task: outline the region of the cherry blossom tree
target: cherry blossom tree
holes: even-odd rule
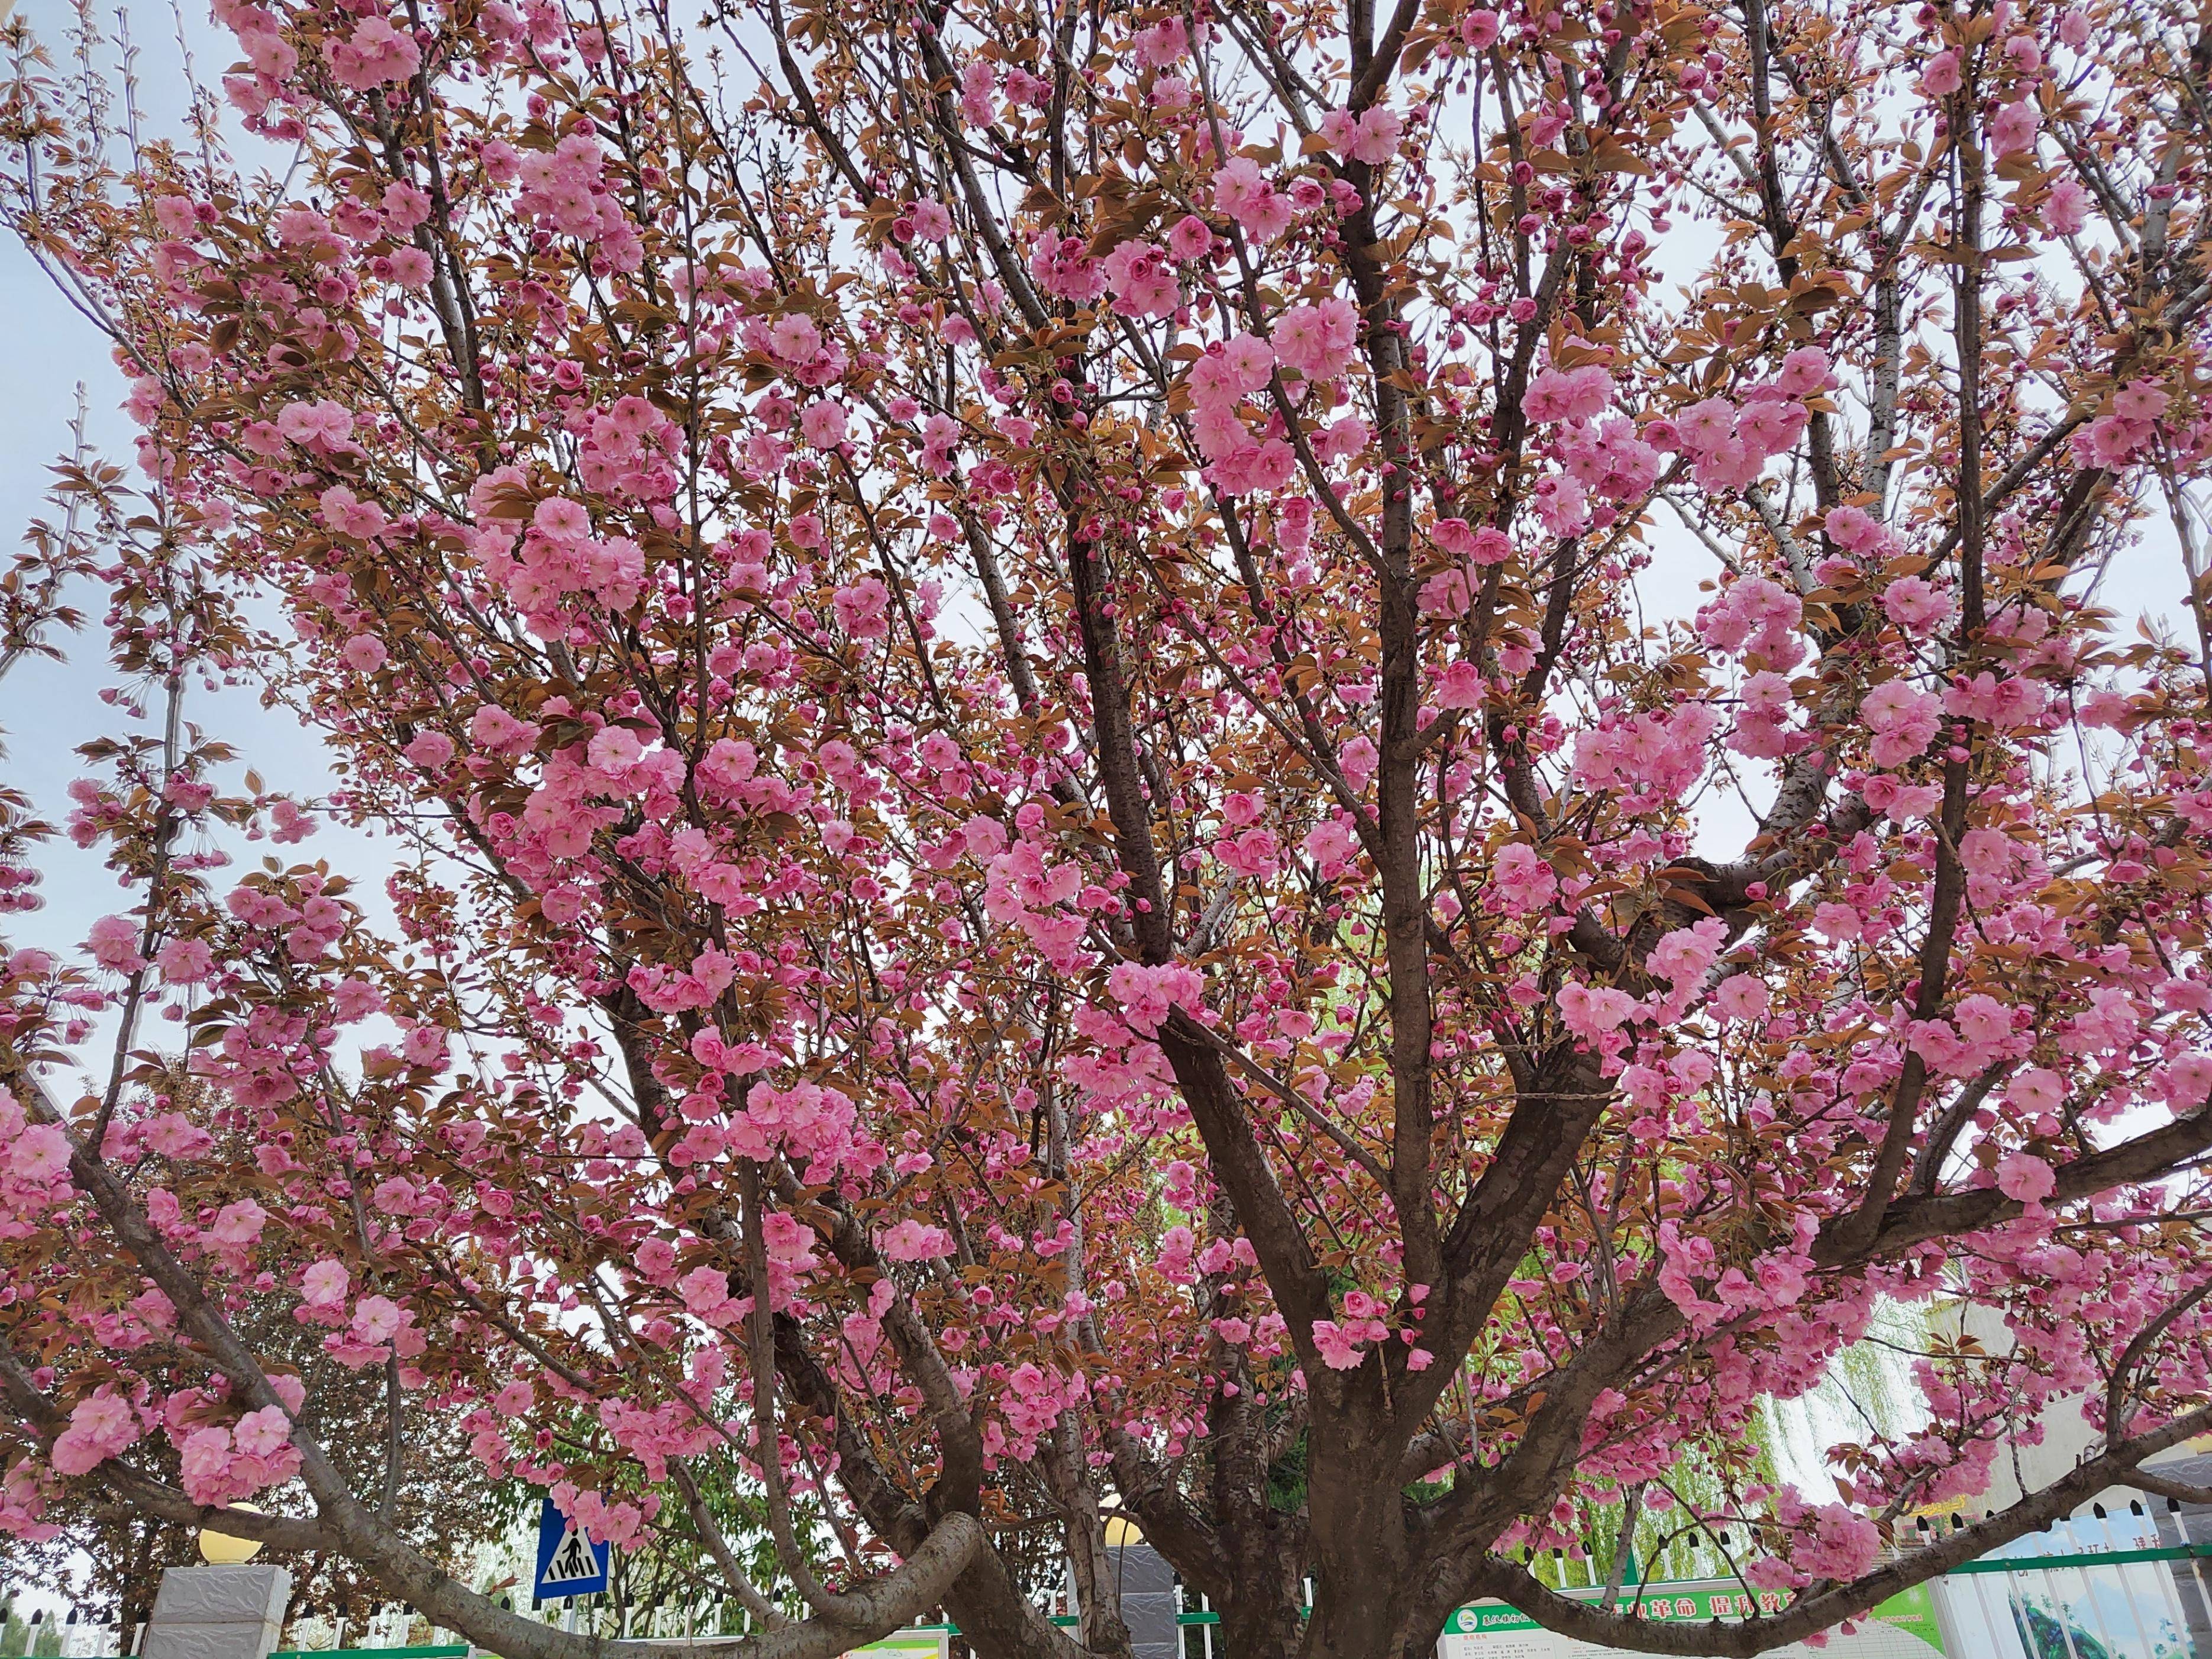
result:
[[[532,1481],[618,1547],[694,1535],[760,1623],[732,1655],[830,1656],[941,1605],[988,1656],[1126,1652],[1103,1523],[1125,1514],[1218,1608],[1232,1655],[1419,1656],[1462,1600],[1502,1595],[1557,1631],[1654,1653],[1745,1655],[1816,1632],[2064,1512],[2211,1424],[2206,724],[2212,657],[2197,503],[2208,468],[2207,25],[2173,0],[1563,0],[1553,6],[720,0],[700,20],[653,0],[220,0],[228,112],[162,142],[13,28],[11,222],[131,375],[143,502],[80,466],[97,529],[34,543],[6,591],[11,650],[98,580],[117,690],[65,823],[120,884],[76,960],[20,948],[0,977],[3,1525],[33,1535],[70,1488],[351,1559],[434,1619],[514,1659],[580,1659],[593,1646],[477,1597],[413,1549],[301,1419],[300,1380],[235,1316],[277,1296],[332,1363],[384,1379],[386,1436],[459,1410],[487,1474]],[[1880,1315],[1969,1303],[2004,1341],[1928,1340],[1912,1361],[1923,1420],[1833,1449],[1830,1490],[1763,1477],[1752,1433],[1762,1401],[1803,1395]],[[1762,1613],[1694,1627],[1559,1595],[1532,1564],[1622,1511],[1712,1552]],[[279,799],[185,715],[198,685],[246,677],[331,745],[329,799]],[[1915,1508],[1974,1496],[2051,1412],[2083,1419],[2091,1448],[2066,1476],[1923,1547]],[[297,843],[325,816],[382,830],[402,848],[380,910]],[[783,1618],[701,1496],[749,1484],[808,1617]],[[1043,1537],[1070,1562],[1080,1623],[1054,1629],[1018,1568]],[[2100,604],[2114,574],[2172,596],[2172,629]],[[21,902],[39,846],[20,793],[0,834]]]

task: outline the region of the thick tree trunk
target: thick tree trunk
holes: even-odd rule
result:
[[[1310,1618],[1304,1606],[1303,1581],[1295,1564],[1281,1557],[1250,1573],[1238,1573],[1235,1593],[1215,1605],[1220,1617],[1212,1650],[1217,1659],[1433,1659],[1449,1613],[1440,1615],[1410,1559],[1389,1574],[1376,1571],[1376,1558],[1370,1553],[1349,1570],[1333,1570],[1326,1557],[1317,1563],[1314,1607]]]
[[[1218,1609],[1220,1618],[1215,1650],[1216,1659],[1292,1659],[1299,1651],[1304,1638],[1302,1599],[1294,1590],[1288,1597],[1271,1595],[1261,1598],[1240,1595]]]
[[[1396,1485],[1377,1471],[1395,1472],[1399,1453],[1381,1431],[1382,1413],[1356,1404],[1346,1409],[1326,1413],[1316,1404],[1307,1497],[1316,1583],[1314,1605],[1306,1624],[1301,1651],[1306,1659],[1415,1659],[1415,1546],[1407,1532],[1403,1497]]]
[[[1271,1516],[1261,1525],[1238,1532],[1227,1540],[1231,1559],[1228,1594],[1212,1599],[1221,1620],[1214,1649],[1216,1659],[1291,1659],[1299,1652],[1304,1635],[1302,1553],[1292,1539],[1297,1529],[1289,1516]]]
[[[1382,1578],[1361,1572],[1333,1580],[1326,1572],[1316,1577],[1315,1605],[1296,1651],[1304,1659],[1435,1659],[1444,1622],[1426,1609],[1431,1599],[1420,1595],[1411,1567],[1401,1574]]]

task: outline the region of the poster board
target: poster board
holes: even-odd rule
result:
[[[1826,1647],[1817,1650],[1801,1641],[1769,1650],[1789,1659],[1942,1659],[1947,1654],[1932,1595],[1923,1584],[1882,1603],[1850,1635],[1831,1631]],[[1460,1607],[1448,1622],[1439,1659],[1600,1659],[1618,1650],[1554,1633],[1503,1601],[1486,1601]],[[1717,1618],[1734,1621],[1759,1611],[1778,1612],[1783,1598],[1771,1593],[1754,1597],[1734,1586],[1707,1582],[1648,1585],[1637,1604],[1638,1615],[1658,1622],[1705,1622]]]
[[[946,1626],[915,1626],[850,1651],[847,1659],[859,1659],[861,1655],[871,1659],[947,1659],[950,1631]]]

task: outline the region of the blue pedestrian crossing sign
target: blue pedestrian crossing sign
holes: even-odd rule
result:
[[[533,1595],[542,1600],[603,1592],[607,1589],[611,1546],[607,1542],[592,1540],[577,1522],[562,1515],[550,1497],[544,1500],[541,1510]]]

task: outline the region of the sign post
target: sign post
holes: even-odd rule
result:
[[[542,1501],[533,1593],[538,1599],[566,1598],[607,1590],[611,1545],[591,1540],[578,1523],[562,1515],[550,1497]]]

